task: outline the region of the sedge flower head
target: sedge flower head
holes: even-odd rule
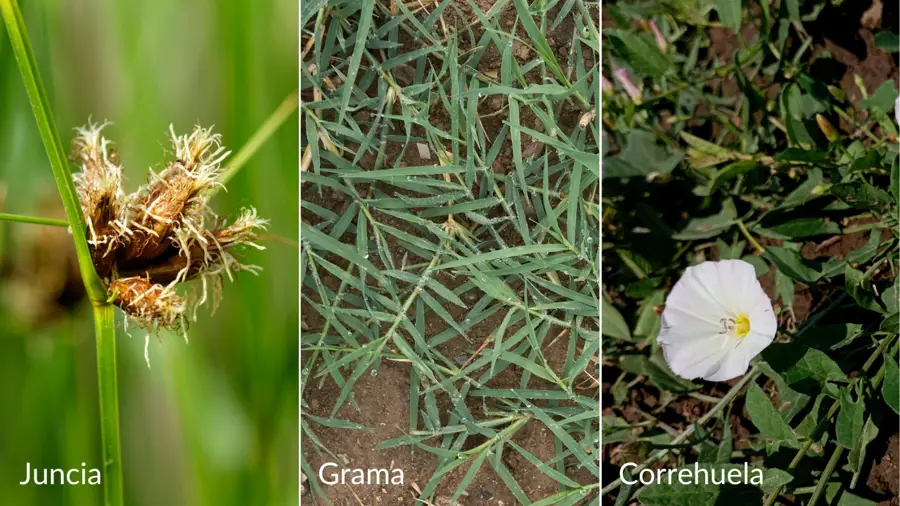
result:
[[[245,209],[239,217],[230,223],[214,214],[208,204],[214,190],[221,187],[222,161],[230,154],[221,144],[220,136],[205,128],[195,127],[190,134],[178,135],[170,128],[173,157],[158,174],[150,169],[148,182],[127,196],[122,189],[122,168],[112,144],[101,135],[105,123],[76,129],[73,157],[81,167],[74,178],[87,228],[86,232],[95,269],[108,287],[109,300],[124,311],[126,319],[152,332],[165,328],[186,335],[188,310],[196,320],[196,308],[210,300],[214,308],[220,297],[222,279],[240,271],[257,272],[258,267],[239,263],[234,251],[243,246],[265,249],[254,242],[258,231],[265,228],[267,222],[257,216],[255,209]],[[179,292],[183,284],[197,280],[185,296]]]
[[[658,339],[669,367],[678,375],[687,379],[701,378],[710,381],[725,381],[741,375],[747,371],[750,361],[773,341],[777,328],[777,324],[771,302],[757,279],[755,268],[743,260],[724,260],[716,262],[709,261],[687,268],[667,298],[662,315],[662,326]]]

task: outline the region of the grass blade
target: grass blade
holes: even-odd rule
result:
[[[375,1],[367,1],[362,3],[360,18],[357,30],[354,51],[351,58],[341,101],[341,105],[337,123],[342,123],[353,92],[362,57],[366,49],[366,42],[372,21],[375,4]]]

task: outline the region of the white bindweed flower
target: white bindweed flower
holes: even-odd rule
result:
[[[709,261],[687,268],[668,296],[662,315],[662,325],[658,340],[662,348],[666,362],[677,375],[689,379],[701,378],[711,381],[725,381],[741,375],[747,371],[750,361],[774,340],[777,324],[771,302],[758,281],[754,267],[743,260],[724,260],[716,262]]]
[[[898,124],[899,127],[900,125],[900,96],[897,97],[895,104],[895,118]]]

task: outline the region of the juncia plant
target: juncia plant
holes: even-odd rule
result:
[[[215,305],[222,277],[240,270],[254,270],[253,266],[241,265],[233,255],[235,245],[253,245],[254,230],[265,226],[253,209],[246,210],[230,225],[213,214],[208,205],[209,200],[298,107],[298,94],[291,94],[228,163],[227,171],[220,165],[229,154],[221,146],[219,136],[198,126],[190,135],[172,135],[174,157],[158,175],[152,171],[147,184],[128,196],[122,189],[122,166],[110,143],[100,135],[101,126],[91,125],[77,131],[74,155],[81,171],[71,174],[19,8],[15,0],[0,0],[0,10],[66,213],[66,221],[18,215],[0,214],[2,220],[70,227],[78,260],[80,273],[93,310],[96,337],[103,468],[104,505],[122,506],[124,499],[118,416],[114,305],[120,306],[128,319],[153,332],[162,327],[185,334],[188,314],[209,300]],[[177,288],[185,282],[197,279],[195,293],[179,294]]]

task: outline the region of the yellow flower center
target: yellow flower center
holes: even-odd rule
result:
[[[745,313],[741,313],[734,317],[721,318],[721,323],[724,329],[719,333],[732,335],[732,337],[741,338],[745,337],[750,330],[750,321],[748,315]]]
[[[735,336],[739,338],[744,338],[750,330],[750,321],[748,315],[745,313],[740,313],[735,320],[734,330],[733,331]]]

